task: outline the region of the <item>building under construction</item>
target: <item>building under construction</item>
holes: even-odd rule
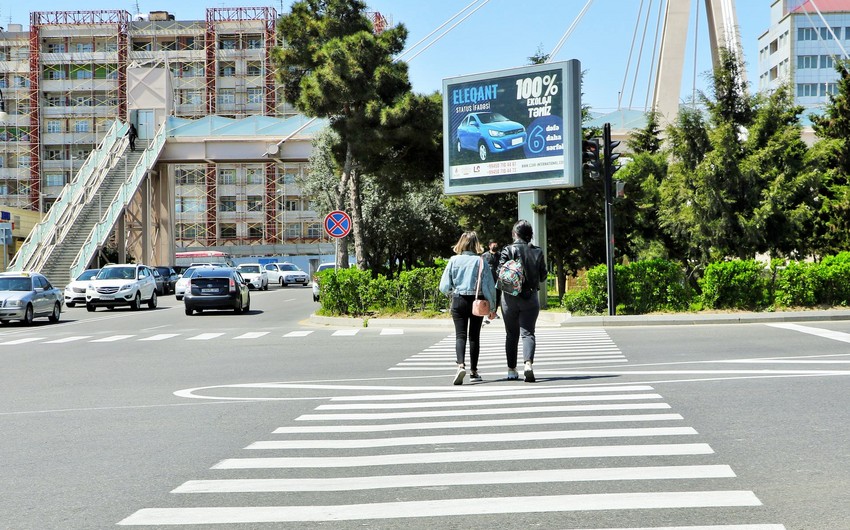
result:
[[[12,23],[0,35],[0,97],[7,115],[0,125],[0,204],[46,212],[116,119],[137,124],[140,140],[153,137],[148,117],[128,107],[128,75],[136,69],[166,69],[171,73],[169,103],[173,118],[196,119],[212,116],[237,119],[256,116],[282,118],[296,115],[276,89],[270,55],[275,44],[276,10],[269,7],[207,8],[205,20],[181,21],[163,10],[139,16],[120,10],[31,12],[29,30]],[[206,161],[187,163],[172,160],[157,167],[174,185],[173,235],[176,247],[240,246],[245,254],[265,254],[283,244],[293,253],[316,253],[316,244],[328,242],[309,200],[298,190],[297,178],[306,168],[308,150],[300,158],[218,162]]]

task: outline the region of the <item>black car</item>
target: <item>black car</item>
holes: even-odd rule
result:
[[[186,315],[192,315],[194,311],[201,312],[205,309],[232,309],[237,313],[250,310],[250,295],[248,285],[238,271],[230,268],[198,268],[189,281],[183,298],[184,302]]]
[[[179,275],[173,268],[165,266],[158,266],[153,268],[157,270],[164,281],[164,288],[165,292],[161,294],[166,294],[175,292],[175,285],[179,277]]]

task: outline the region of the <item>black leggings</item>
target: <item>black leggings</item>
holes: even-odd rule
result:
[[[464,364],[467,339],[470,347],[470,367],[473,372],[477,371],[478,360],[480,351],[480,335],[483,317],[472,315],[472,307],[475,295],[453,295],[451,306],[451,313],[455,328],[456,342],[456,358],[458,364]]]

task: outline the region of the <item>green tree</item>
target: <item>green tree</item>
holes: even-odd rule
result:
[[[393,57],[403,50],[408,31],[402,24],[376,34],[366,13],[366,4],[359,0],[300,0],[292,4],[291,11],[278,19],[278,30],[284,44],[273,51],[272,60],[278,68],[278,79],[283,84],[285,98],[308,116],[327,118],[341,141],[335,153],[341,172],[341,188],[348,191],[354,245],[358,266],[364,268],[366,263],[360,174],[369,172],[369,168],[358,166],[359,161],[380,159],[376,154],[392,150],[396,146],[387,146],[382,128],[391,115],[395,120],[394,129],[400,126],[399,112],[392,109],[411,101],[406,62],[396,62]]]

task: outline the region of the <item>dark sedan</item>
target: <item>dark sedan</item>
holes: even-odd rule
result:
[[[235,313],[241,313],[250,309],[250,295],[248,285],[238,271],[230,268],[199,268],[190,279],[183,297],[186,315],[192,315],[194,311],[201,312],[206,309],[233,309]]]
[[[165,266],[158,266],[153,268],[157,270],[164,281],[164,286],[165,292],[161,294],[175,293],[175,284],[179,278],[179,275],[173,268]]]

